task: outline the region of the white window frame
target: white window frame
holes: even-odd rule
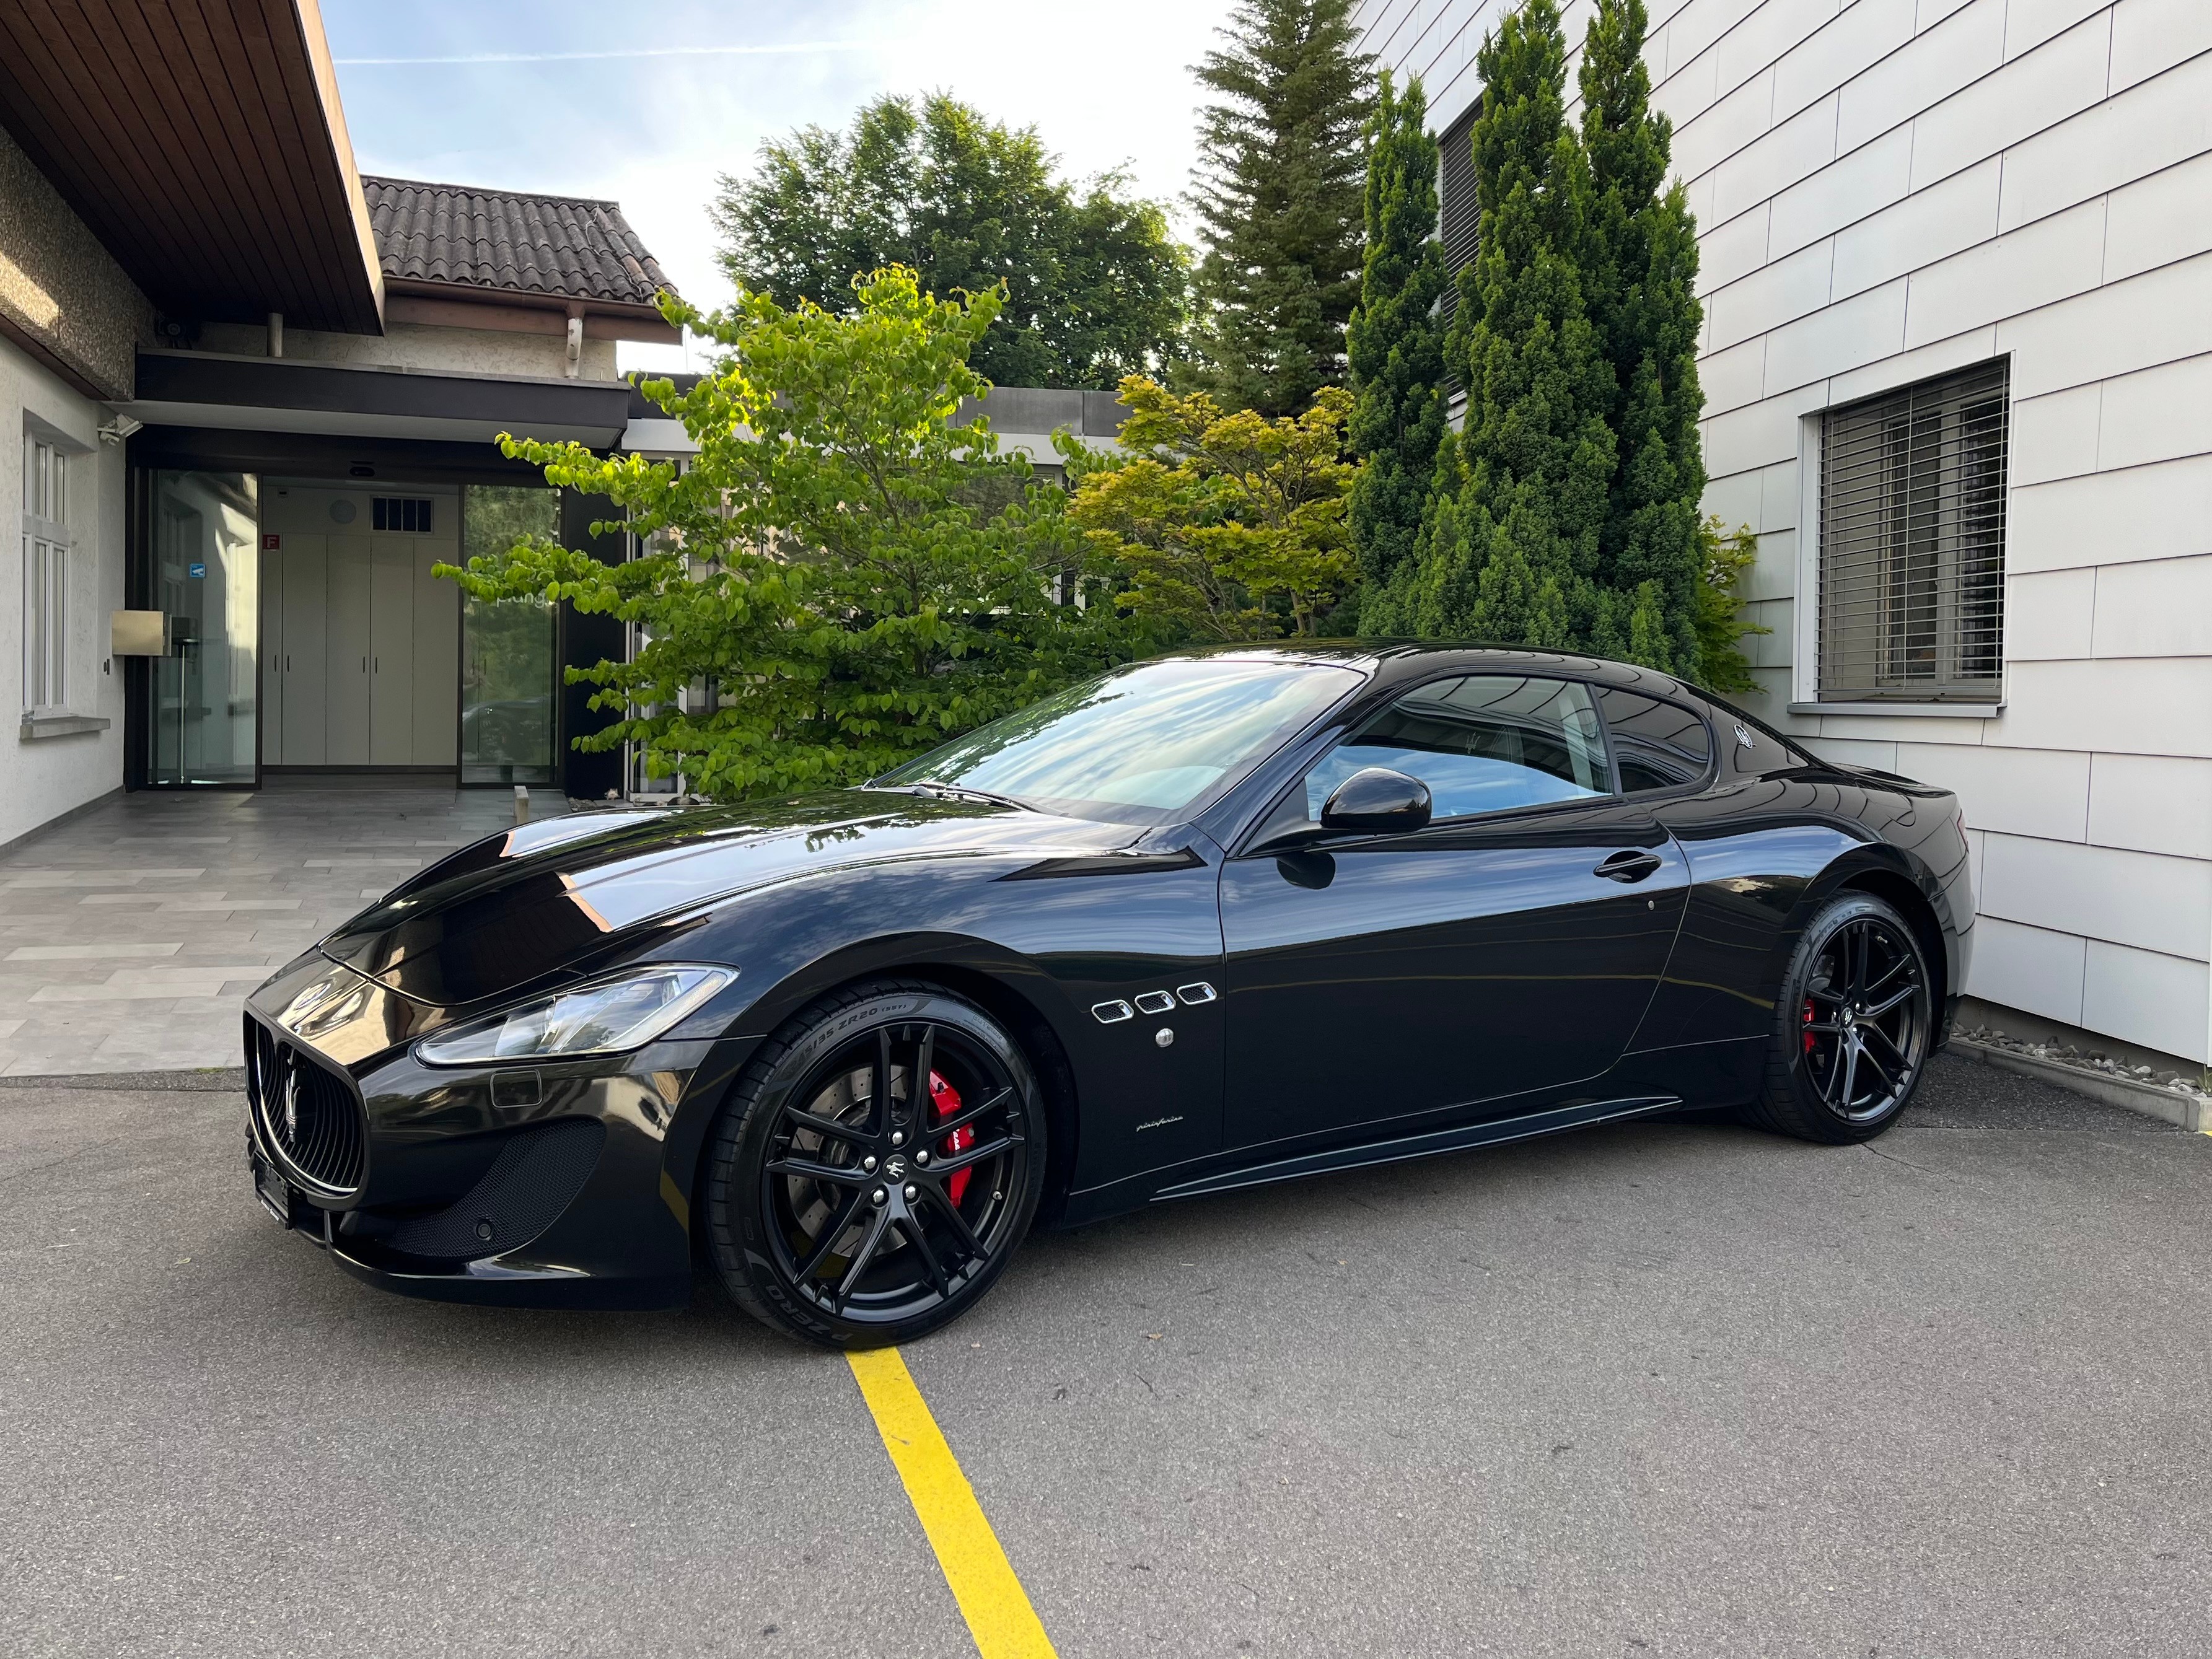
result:
[[[76,484],[84,450],[50,429],[27,422],[22,435],[21,552],[22,556],[22,635],[21,701],[26,720],[69,713],[78,666],[73,660],[74,590],[76,574],[74,498],[82,494]]]

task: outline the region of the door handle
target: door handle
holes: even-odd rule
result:
[[[1637,849],[1625,849],[1609,856],[1595,867],[1594,874],[1624,884],[1632,884],[1645,879],[1662,867],[1662,860],[1654,854]]]

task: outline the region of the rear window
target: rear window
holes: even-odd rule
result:
[[[1763,722],[1718,700],[1707,697],[1715,714],[1725,772],[1735,776],[1762,776],[1821,764],[1814,757]]]
[[[1711,737],[1703,716],[1676,704],[1614,687],[1600,691],[1599,701],[1611,733],[1622,793],[1631,794],[1681,787],[1703,781],[1711,759]]]

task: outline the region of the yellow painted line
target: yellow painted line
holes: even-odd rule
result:
[[[982,1659],[1054,1659],[1054,1650],[963,1474],[896,1347],[848,1352],[845,1356]]]

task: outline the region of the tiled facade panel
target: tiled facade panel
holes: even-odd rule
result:
[[[2100,845],[2165,853],[2185,858],[2212,860],[2212,760],[2106,753],[2092,757],[2094,788],[2089,793],[2087,839]]]
[[[2212,456],[2197,456],[2157,465],[2069,477],[2032,488],[2015,488],[2011,497],[2007,564],[2015,573],[2141,560],[2161,560],[2212,551]]]
[[[2029,1010],[2046,1018],[2074,1024],[2081,1023],[2082,985],[2087,941],[2078,936],[2022,925],[1985,915],[1977,921],[1972,993],[2000,1005]]]
[[[2202,1041],[2203,1012],[2211,992],[2205,963],[2092,940],[2086,941],[2081,1014],[2074,1023],[2166,1052],[2190,1055]]]
[[[2212,865],[2201,860],[1993,833],[1985,840],[1981,913],[2180,957],[2204,960],[2212,928]]]
[[[1991,1000],[2203,1060],[2212,1051],[2212,0],[1653,0],[1647,56],[1657,101],[1676,121],[1675,162],[1700,222],[1709,511],[1759,532],[1760,562],[1745,584],[1749,615],[1774,631],[1747,641],[1768,715],[1836,756],[1925,777],[1958,790],[1970,822],[1984,909],[1972,992]],[[1996,713],[1791,714],[1812,695],[1816,623],[1798,602],[1814,578],[1817,535],[1804,521],[1821,410],[2002,355],[2009,357],[2013,399],[2007,538],[2005,703]],[[1373,0],[1360,11],[1374,49],[1426,76],[1440,126],[1468,106],[1474,47],[1502,10],[1498,0]],[[1570,9],[1569,43],[1578,44],[1589,6]]]

